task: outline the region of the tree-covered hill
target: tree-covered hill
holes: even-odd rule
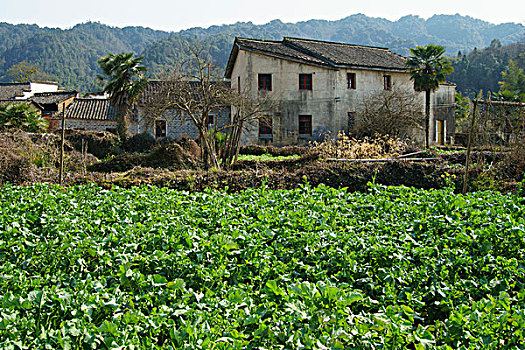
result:
[[[114,28],[98,23],[91,22],[83,24],[79,24],[68,30],[41,28],[34,26],[0,24],[0,38],[9,38],[12,34],[18,39],[11,43],[1,40],[4,47],[0,55],[0,80],[9,82],[8,69],[23,61],[29,64],[34,65],[42,72],[46,73],[59,82],[61,86],[82,91],[87,91],[100,87],[96,77],[101,73],[97,64],[97,60],[108,53],[121,52],[132,52],[139,53],[143,52],[147,45],[167,37],[170,33],[139,27]]]
[[[489,92],[498,92],[500,89],[499,82],[503,80],[502,72],[506,71],[510,60],[514,61],[518,67],[525,70],[525,42],[515,43],[503,46],[499,40],[493,40],[489,46],[483,49],[476,49],[466,54],[458,54],[457,57],[451,58],[454,68],[454,72],[447,78],[451,81],[457,84],[457,90],[468,96],[473,97],[481,90],[486,94]]]
[[[294,23],[285,23],[275,20],[263,25],[256,25],[250,22],[242,22],[230,25],[212,26],[208,28],[194,28],[174,33],[163,32],[141,27],[117,28],[91,22],[77,25],[70,29],[41,28],[35,25],[14,25],[0,22],[0,81],[11,81],[8,70],[23,61],[28,64],[37,66],[39,70],[57,80],[61,86],[82,91],[101,88],[95,76],[100,73],[97,63],[98,58],[108,53],[131,52],[145,56],[144,61],[150,71],[151,76],[160,76],[171,69],[176,61],[184,58],[186,54],[180,47],[202,45],[219,69],[224,69],[235,36],[279,40],[284,36],[299,37],[387,47],[400,54],[407,55],[410,47],[431,43],[443,45],[447,48],[447,54],[455,56],[459,51],[466,52],[489,46],[493,39],[497,39],[504,45],[517,42],[523,38],[525,27],[520,24],[509,23],[496,25],[466,16],[454,15],[436,15],[426,20],[417,16],[406,16],[394,21],[357,14],[336,21],[316,20]]]

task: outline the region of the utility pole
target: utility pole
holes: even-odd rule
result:
[[[62,125],[61,126],[61,142],[60,147],[61,145],[60,152],[60,160],[59,179],[59,186],[60,184],[62,187],[63,182],[64,170],[64,154],[65,134],[65,103],[63,103],[62,108],[63,106],[61,121]]]

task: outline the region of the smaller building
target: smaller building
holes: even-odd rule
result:
[[[0,85],[0,100],[26,100],[31,98],[37,93],[55,92],[59,91],[58,87],[58,83],[54,82],[23,82],[21,83],[17,82],[5,83],[1,82]]]
[[[54,130],[57,126],[55,120],[55,116],[61,113],[73,102],[74,98],[78,95],[78,91],[66,91],[58,89],[58,83],[34,82],[29,82],[25,83],[0,83],[0,103],[27,103],[33,105],[49,123],[49,130]]]
[[[198,139],[199,133],[193,121],[186,115],[178,110],[169,110],[161,115],[150,116],[146,115],[146,110],[145,105],[151,102],[152,96],[162,90],[162,85],[167,81],[157,80],[150,80],[148,86],[139,99],[137,110],[137,118],[139,125],[139,133],[147,132],[157,139],[174,139],[184,137],[188,137],[192,139]],[[222,106],[222,107],[214,109],[208,114],[208,124],[209,128],[215,128],[219,129],[225,126],[229,123],[230,115],[230,106]],[[195,90],[194,98],[199,98],[198,88],[200,83],[192,80],[190,84]]]

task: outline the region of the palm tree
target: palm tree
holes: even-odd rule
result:
[[[147,84],[147,80],[144,74],[147,70],[142,64],[143,57],[134,58],[132,53],[123,53],[119,54],[109,54],[99,59],[98,64],[106,76],[108,81],[103,92],[108,92],[110,96],[111,105],[117,108],[118,133],[122,141],[128,138],[129,121],[129,115],[132,107],[137,101],[141,93]],[[103,80],[105,78],[100,76],[98,77]]]
[[[418,46],[415,48],[410,48],[411,53],[409,58],[406,62],[407,70],[411,73],[411,78],[414,82],[414,87],[416,91],[425,91],[425,147],[429,147],[430,104],[431,92],[437,90],[440,84],[446,80],[446,76],[454,72],[450,62],[446,60],[443,56],[445,52],[445,47],[437,45],[430,44],[426,46]]]
[[[47,131],[48,123],[35,108],[25,103],[10,103],[0,105],[0,129],[18,129],[32,133],[39,133]]]

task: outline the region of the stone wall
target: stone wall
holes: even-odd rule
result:
[[[162,120],[166,121],[166,131],[168,139],[175,139],[183,137],[188,137],[192,139],[197,139],[199,135],[198,131],[193,122],[189,117],[182,115],[179,111],[170,110],[155,120]],[[230,107],[225,108],[217,111],[212,111],[209,115],[213,116],[213,121],[219,129],[227,125],[230,117]],[[154,124],[150,121],[149,123],[143,118],[141,109],[139,112],[139,116],[140,132],[147,132],[155,137],[155,129]]]

